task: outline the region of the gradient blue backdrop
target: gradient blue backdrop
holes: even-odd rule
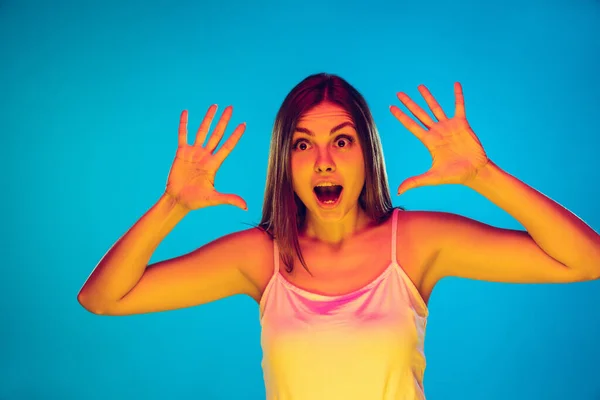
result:
[[[453,81],[463,83],[468,119],[492,159],[504,169],[561,203],[596,229],[600,228],[598,109],[600,105],[600,4],[597,0],[420,1],[360,2],[171,2],[36,2],[0,1],[0,54],[2,207],[3,211],[1,257],[0,395],[1,399],[264,399],[257,305],[247,297],[235,297],[198,307],[163,313],[105,318],[88,313],[76,301],[78,291],[104,253],[161,196],[176,148],[179,112],[189,109],[189,129],[194,133],[210,103],[235,106],[227,138],[236,124],[247,121],[247,131],[217,175],[217,190],[241,195],[249,205],[248,213],[228,205],[199,210],[186,217],[159,247],[151,262],[178,256],[260,219],[271,128],[280,103],[291,88],[309,74],[323,71],[339,74],[358,88],[368,101],[381,134],[394,204],[413,209],[440,210],[458,213],[500,227],[521,228],[515,220],[477,193],[458,185],[415,189],[398,198],[394,193],[404,178],[424,172],[431,164],[426,148],[391,115],[387,106],[400,103],[394,95],[403,90],[424,105],[416,86],[425,83],[449,114],[453,114]],[[449,279],[442,281],[432,295],[426,345],[428,364],[424,382],[428,399],[600,399],[600,282],[554,285],[516,285]]]

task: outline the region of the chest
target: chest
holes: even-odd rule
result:
[[[310,273],[302,265],[297,255],[293,253],[294,261],[294,270],[288,274],[282,259],[279,263],[279,272],[283,278],[296,287],[310,292],[328,296],[337,296],[353,292],[364,287],[384,273],[390,266],[394,259],[404,271],[419,290],[426,302],[430,294],[426,287],[421,288],[423,273],[428,257],[425,250],[403,226],[400,219],[396,231],[396,254],[392,253],[392,225],[391,220],[374,229],[370,234],[350,243],[342,249],[337,251],[330,250],[325,247],[301,245],[302,255]],[[272,275],[274,270],[274,261],[271,253],[269,258],[265,260],[265,268],[261,284],[263,291]]]
[[[280,260],[279,272],[287,281],[300,288],[315,293],[330,296],[336,296],[354,292],[376,279],[389,267],[392,261],[390,237],[387,241],[374,238],[353,244],[344,250],[336,251],[331,251],[324,248],[304,246],[302,253],[308,272],[302,264],[298,257],[294,254],[294,268],[291,274],[287,272],[284,264]]]

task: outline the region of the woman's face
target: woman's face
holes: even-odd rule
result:
[[[333,103],[325,102],[316,106],[301,116],[298,122],[292,139],[291,164],[294,191],[307,208],[307,212],[322,220],[339,220],[353,208],[358,206],[358,199],[365,182],[364,159],[357,132],[350,114],[343,108]],[[342,187],[341,193],[333,188],[315,188],[320,182],[329,182]]]

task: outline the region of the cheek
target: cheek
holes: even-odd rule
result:
[[[344,171],[347,171],[354,181],[360,181],[364,179],[366,172],[364,162],[362,158],[355,158],[351,159],[345,160],[343,163],[338,164],[338,168],[340,168]]]
[[[302,156],[298,156],[290,158],[290,164],[293,171],[297,171],[300,173],[306,173],[307,170],[312,170],[313,165],[314,167],[315,160],[307,155]]]
[[[291,160],[290,164],[291,168],[292,182],[293,188],[296,193],[300,192],[301,193],[306,192],[311,179],[310,172],[307,168],[302,161],[296,160]]]

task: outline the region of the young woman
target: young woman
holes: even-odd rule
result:
[[[337,76],[318,74],[306,78],[288,94],[277,115],[272,135],[262,219],[258,227],[226,235],[180,257],[147,265],[157,246],[181,219],[193,210],[225,203],[247,209],[242,197],[218,193],[214,187],[215,173],[241,137],[246,125],[240,124],[217,152],[233,108],[227,107],[204,146],[217,106],[211,106],[200,126],[193,145],[187,145],[187,111],[182,112],[179,129],[179,145],[163,197],[105,254],[77,296],[83,308],[100,315],[121,315],[155,312],[199,305],[237,294],[247,294],[259,304],[262,329],[263,365],[267,399],[424,399],[422,383],[425,366],[423,347],[430,294],[438,281],[446,276],[505,282],[574,282],[600,278],[600,236],[571,212],[499,168],[490,160],[467,122],[461,85],[455,83],[456,111],[450,119],[424,86],[419,87],[436,120],[401,92],[397,96],[424,128],[393,105],[390,109],[394,116],[428,148],[434,161],[429,172],[401,183],[398,193],[424,185],[461,184],[472,188],[516,218],[527,231],[500,229],[452,213],[408,211],[392,207],[380,139],[365,100],[352,86]]]

